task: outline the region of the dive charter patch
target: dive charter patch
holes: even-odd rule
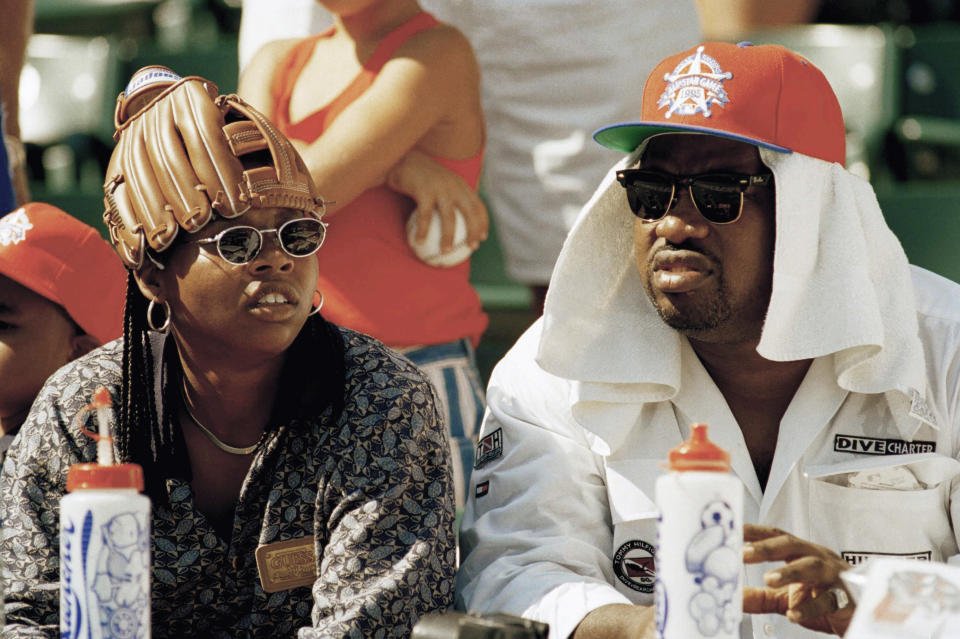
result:
[[[656,575],[655,568],[655,548],[646,541],[636,539],[628,541],[621,545],[614,555],[613,562],[614,571],[619,580],[628,587],[636,591],[646,593],[653,593]]]
[[[502,434],[502,429],[499,429],[482,438],[478,443],[476,449],[476,460],[474,468],[479,469],[489,462],[502,456],[503,451]]]
[[[836,434],[834,444],[834,452],[876,455],[899,455],[934,452],[936,442],[918,440],[912,441]]]
[[[856,566],[873,558],[888,558],[909,559],[921,561],[932,561],[932,551],[924,551],[912,553],[892,553],[874,552],[852,551],[841,551],[841,555],[844,560],[852,566]]]

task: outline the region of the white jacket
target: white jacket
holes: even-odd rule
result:
[[[564,348],[584,360],[602,359],[586,365],[551,358],[546,337],[562,335],[566,318],[592,312],[598,319],[616,313],[618,291],[593,294],[589,286],[567,289],[553,286],[586,270],[569,255],[557,265],[546,315],[526,332],[493,372],[487,395],[488,410],[480,436],[473,487],[461,528],[462,560],[458,581],[458,606],[468,610],[510,612],[550,623],[552,637],[564,639],[590,610],[611,603],[653,604],[652,582],[637,566],[648,566],[656,540],[656,514],[652,489],[669,450],[688,437],[690,422],[708,422],[711,439],[731,453],[732,469],[746,485],[745,521],[775,526],[832,549],[856,564],[875,554],[897,554],[942,562],[957,553],[960,482],[960,285],[907,264],[882,229],[865,232],[863,261],[877,264],[877,251],[891,254],[873,268],[878,310],[863,307],[863,319],[842,325],[845,348],[832,348],[815,359],[783,418],[766,490],[762,492],[741,432],[723,397],[685,339],[678,337],[675,357],[661,344],[647,344],[663,361],[645,363],[629,341],[609,326],[596,330],[586,351],[571,328]],[[743,636],[793,638],[821,636],[775,615],[754,615],[742,630]],[[857,200],[869,200],[861,185],[841,175],[826,190],[833,194],[852,187]],[[761,154],[777,175],[778,193],[789,193],[790,171],[777,166],[778,159]],[[828,249],[822,248],[808,280],[832,271]],[[642,296],[625,269],[610,285]],[[577,224],[586,228],[592,209],[602,208],[609,179]],[[747,585],[760,586],[769,564],[748,567]],[[560,313],[557,297],[575,289],[581,291],[575,305]],[[880,215],[874,200],[862,208],[870,210],[851,229],[866,227]],[[825,343],[837,335],[830,323],[819,323]],[[847,486],[851,477],[891,489]],[[582,241],[588,230],[576,228],[566,244]],[[593,324],[580,317],[576,329],[590,334]],[[643,371],[638,378],[615,383],[635,368]],[[784,352],[790,345],[772,338],[767,343]],[[789,226],[778,203],[778,230]],[[843,171],[825,164],[814,168],[828,174]],[[778,260],[789,257],[789,249],[778,244]],[[771,303],[768,320],[784,309]],[[837,250],[858,251],[851,240]],[[554,375],[567,364],[575,374]],[[897,293],[884,299],[884,285]],[[820,224],[840,224],[825,215]],[[816,188],[802,184],[815,200]],[[844,300],[827,300],[838,309]],[[838,210],[827,200],[823,210]]]

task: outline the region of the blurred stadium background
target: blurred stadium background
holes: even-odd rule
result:
[[[848,168],[872,182],[887,220],[899,237],[911,261],[960,282],[960,3],[947,0],[908,1],[904,0],[824,0],[818,16],[833,21],[762,28],[736,37],[758,43],[781,43],[807,56],[824,71],[840,98],[847,125]],[[112,142],[114,100],[133,71],[146,64],[165,64],[183,75],[202,75],[217,83],[222,93],[236,90],[240,0],[36,0],[35,26],[20,84],[20,120],[27,151],[32,199],[51,202],[102,230],[102,180]],[[510,280],[503,270],[500,250],[493,232],[473,257],[472,277],[492,321],[477,354],[484,377],[532,319],[528,289]]]

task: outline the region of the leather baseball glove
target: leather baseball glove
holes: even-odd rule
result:
[[[139,269],[148,250],[160,253],[171,246],[181,228],[192,234],[205,226],[216,214],[224,218],[236,218],[252,208],[279,207],[300,210],[320,217],[324,211],[324,201],[318,194],[305,164],[288,140],[265,117],[234,94],[219,96],[215,84],[195,76],[181,78],[167,67],[153,66],[140,69],[117,99],[114,138],[117,143],[106,172],[104,219],[114,246],[127,268]]]

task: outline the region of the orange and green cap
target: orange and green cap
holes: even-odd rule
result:
[[[805,58],[779,45],[761,45],[708,42],[663,60],[650,74],[644,86],[640,118],[636,121],[624,122],[603,127],[594,133],[594,140],[607,148],[630,153],[649,137],[663,133],[700,133],[738,140],[784,153],[794,152],[843,165],[845,161],[845,130],[839,102],[824,74]]]

